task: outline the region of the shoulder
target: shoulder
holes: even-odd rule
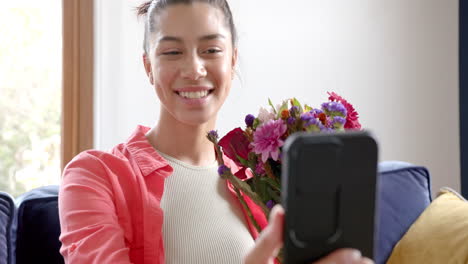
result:
[[[110,175],[115,174],[115,170],[118,170],[119,168],[128,167],[129,158],[125,156],[121,145],[118,145],[110,151],[90,150],[83,151],[73,158],[65,167],[63,173],[62,181],[66,183],[70,181],[79,181],[85,178],[89,179],[108,178]]]
[[[115,163],[119,163],[126,162],[128,159],[118,151],[118,146],[109,151],[110,152],[98,150],[87,150],[80,153],[71,160],[65,167],[64,172],[78,168],[93,170],[101,170],[106,167],[114,165]]]

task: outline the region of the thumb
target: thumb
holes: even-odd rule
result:
[[[342,248],[344,249],[339,249],[331,253],[325,257],[316,262],[312,263],[315,264],[320,264],[339,263],[347,263],[352,264],[357,263],[363,263],[362,260],[362,256],[360,251],[354,249],[346,248]]]
[[[275,258],[283,243],[283,234],[284,216],[285,212],[281,205],[276,205],[271,212],[268,226],[260,233],[260,235],[256,241],[254,248],[249,252],[245,259],[245,263],[248,264],[269,263]]]

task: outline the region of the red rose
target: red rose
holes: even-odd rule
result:
[[[244,132],[241,128],[236,128],[230,132],[220,140],[218,144],[222,147],[224,154],[232,160],[239,166],[243,166],[238,159],[236,155],[240,157],[245,160],[248,160],[248,155],[250,151],[250,143]]]
[[[248,168],[242,168],[234,174],[236,177],[244,181],[249,179],[253,177],[253,175],[250,169]]]

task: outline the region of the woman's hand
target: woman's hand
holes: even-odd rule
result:
[[[269,224],[261,233],[254,247],[247,255],[244,262],[246,264],[273,264],[274,260],[283,244],[283,237],[282,239],[284,222],[284,210],[280,205],[276,205],[273,209],[270,216]],[[314,263],[315,264],[372,264],[373,261],[362,256],[358,250],[350,249],[340,249],[333,252],[327,256]]]

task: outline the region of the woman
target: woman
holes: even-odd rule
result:
[[[229,93],[237,60],[236,33],[230,9],[225,0],[160,0],[148,2],[139,7],[139,14],[145,17],[145,33],[143,62],[149,81],[155,89],[161,103],[161,111],[157,126],[150,128],[139,126],[126,142],[118,145],[109,152],[87,151],[80,154],[71,161],[65,169],[59,197],[62,248],[61,252],[67,263],[271,263],[281,246],[284,212],[281,207],[275,207],[271,214],[270,223],[255,241],[257,234],[224,180],[218,176],[213,146],[206,138],[206,132],[215,128],[217,114]],[[357,250],[343,249],[333,253],[317,263],[366,263],[371,261],[362,257]]]

